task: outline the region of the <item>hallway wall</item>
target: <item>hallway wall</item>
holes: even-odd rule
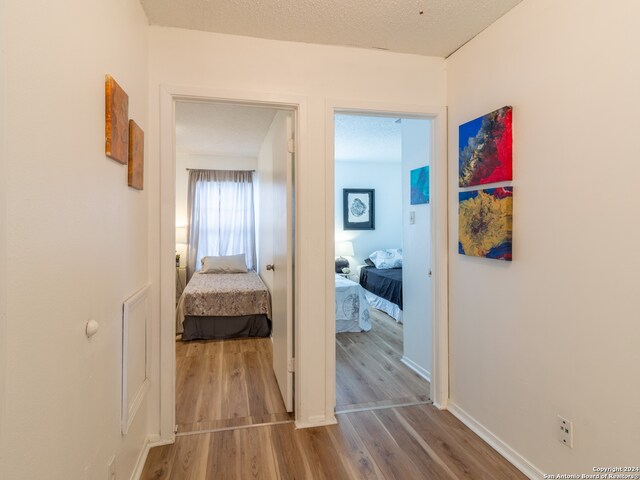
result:
[[[8,0],[1,3],[7,20],[2,22],[2,71],[10,96],[4,97],[7,122],[2,129],[4,199],[0,202],[7,219],[0,228],[7,241],[6,284],[0,288],[6,295],[6,331],[0,333],[6,348],[5,408],[0,451],[0,479],[106,479],[108,459],[115,454],[118,479],[129,478],[150,430],[147,416],[152,398],[143,403],[126,438],[120,435],[120,413],[122,346],[122,302],[147,282],[147,189],[141,192],[127,187],[127,167],[105,157],[105,74],[111,74],[129,95],[129,115],[148,133],[147,54],[147,21],[138,0],[62,0],[57,2]],[[99,322],[100,330],[88,341],[84,326],[90,318]]]
[[[624,466],[637,459],[640,442],[640,384],[638,380],[640,324],[638,312],[640,257],[637,253],[640,237],[636,192],[640,169],[637,140],[640,123],[640,62],[640,2],[625,0],[610,3],[593,0],[526,0],[447,59],[449,119],[449,205],[451,402],[518,454],[519,460],[547,473],[591,473],[594,466]],[[513,262],[497,261],[457,254],[458,125],[506,105],[513,105]],[[574,449],[570,449],[556,440],[558,414],[574,422]]]

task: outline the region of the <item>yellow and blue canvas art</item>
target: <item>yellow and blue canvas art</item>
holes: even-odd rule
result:
[[[498,188],[459,192],[459,254],[511,261],[512,259],[512,226],[513,204],[513,187],[502,187]]]

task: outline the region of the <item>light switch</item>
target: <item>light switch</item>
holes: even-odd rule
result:
[[[410,211],[409,214],[409,223],[410,225],[414,225],[415,223],[415,211]]]

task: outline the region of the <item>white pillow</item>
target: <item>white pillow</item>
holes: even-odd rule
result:
[[[207,256],[202,258],[202,268],[201,273],[246,273],[248,270],[246,265],[245,254],[237,254],[239,255],[223,256]]]
[[[381,269],[385,269],[402,268],[402,249],[388,249],[384,250],[379,250],[372,253],[369,258],[374,264],[376,268]]]

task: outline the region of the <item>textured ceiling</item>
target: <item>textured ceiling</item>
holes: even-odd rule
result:
[[[397,162],[401,162],[401,126],[397,118],[337,114],[335,118],[335,161]]]
[[[235,157],[249,157],[256,158],[277,110],[268,108],[210,103],[184,102],[176,102],[176,152],[183,153]]]
[[[272,39],[324,44],[353,46],[388,50],[399,52],[446,57],[472,38],[522,0],[148,0],[140,0],[151,24]]]

